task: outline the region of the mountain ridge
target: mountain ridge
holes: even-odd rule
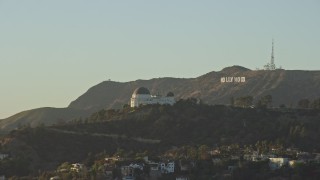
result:
[[[62,108],[42,107],[44,108],[39,108],[23,111],[16,114],[5,119],[0,120],[0,132],[5,133],[16,128],[22,127],[25,126],[29,126],[34,127],[44,125],[51,125],[55,124],[64,123],[75,118],[87,117],[91,113],[90,111],[80,110],[69,108]]]
[[[160,94],[164,95],[171,90],[175,94],[176,99],[196,98],[201,99],[203,103],[212,104],[229,104],[232,97],[236,98],[249,95],[254,97],[256,101],[261,97],[270,94],[273,98],[273,106],[277,106],[284,104],[291,107],[297,103],[300,99],[309,98],[310,100],[320,97],[320,71],[296,70],[289,70],[279,69],[271,71],[265,70],[253,70],[240,66],[231,66],[225,68],[220,71],[212,71],[203,75],[193,78],[175,78],[171,77],[157,78],[146,80],[140,80],[125,82],[105,81],[89,88],[86,92],[70,103],[68,107],[59,109],[54,108],[50,110],[45,111],[41,108],[32,111],[32,113],[17,114],[5,119],[0,120],[0,131],[9,131],[24,124],[29,124],[33,126],[40,124],[48,125],[56,123],[60,121],[69,121],[75,118],[84,117],[91,113],[102,109],[115,108],[122,108],[124,104],[128,104],[130,100],[132,93],[137,87],[145,87],[149,89],[152,94]],[[222,83],[221,78],[227,77],[245,77],[245,82],[228,82]]]

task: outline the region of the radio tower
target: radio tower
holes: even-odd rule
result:
[[[270,66],[270,70],[275,70],[276,68],[274,61],[274,41],[272,38],[272,48],[271,59]]]
[[[265,66],[264,64],[264,69],[267,70],[275,70],[276,68],[274,61],[274,41],[272,38],[272,45],[271,60],[269,64],[268,62]]]

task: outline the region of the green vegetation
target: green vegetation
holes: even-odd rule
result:
[[[303,99],[299,100],[297,106],[298,104],[298,108],[300,108],[309,109],[307,108],[316,109],[320,109],[320,98],[318,98],[316,99],[312,101],[311,101],[308,99]]]
[[[219,105],[215,105],[197,104],[196,100],[192,99],[178,101],[174,106],[162,106],[158,105],[146,106],[137,109],[107,110],[103,110],[96,113],[82,123],[75,123],[67,125],[53,127],[58,129],[79,132],[109,134],[117,134],[123,137],[140,137],[150,139],[161,140],[161,146],[169,146],[192,145],[205,144],[209,145],[218,144],[229,144],[238,143],[242,145],[249,144],[253,144],[258,141],[281,142],[285,147],[294,146],[306,150],[320,149],[320,144],[314,143],[320,136],[320,123],[318,120],[320,116],[320,111],[316,109],[276,109],[246,108],[230,107]],[[267,96],[262,98],[265,105],[270,104],[271,98]]]
[[[88,119],[75,119],[67,123],[48,127],[40,126],[36,128],[26,127],[12,131],[9,135],[2,137],[1,146],[1,151],[10,153],[10,158],[0,162],[0,174],[4,174],[9,177],[15,175],[19,176],[34,175],[46,177],[51,176],[54,169],[65,169],[70,163],[81,162],[89,167],[86,177],[94,177],[99,173],[103,157],[112,155],[140,159],[144,156],[157,157],[161,155],[170,154],[170,158],[198,161],[199,169],[193,172],[198,178],[209,170],[200,168],[203,166],[220,169],[207,164],[211,157],[206,153],[213,147],[219,147],[221,157],[227,157],[231,154],[236,155],[243,149],[248,151],[255,150],[261,153],[269,152],[273,149],[277,149],[277,155],[283,154],[284,149],[288,147],[296,147],[307,152],[320,152],[320,146],[318,142],[320,138],[320,109],[293,109],[243,108],[230,106],[198,104],[196,99],[179,100],[174,106],[160,105],[150,105],[132,109],[126,105],[120,110],[101,110],[92,114]],[[253,164],[242,164],[242,169],[237,176],[243,178],[247,177],[243,172],[251,171]],[[260,104],[269,108],[273,97],[263,97]],[[249,97],[243,99],[244,104],[240,103],[242,107],[248,107],[252,103]],[[265,164],[261,164],[255,173],[264,172]],[[170,151],[173,147],[180,147],[178,151]],[[64,175],[72,177],[72,174]],[[235,104],[240,102],[236,99]]]
[[[236,99],[234,103],[235,106],[240,107],[246,108],[252,106],[253,104],[253,97],[251,96],[244,96],[240,97],[236,98]]]

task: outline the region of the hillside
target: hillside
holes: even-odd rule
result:
[[[50,125],[58,123],[64,123],[75,118],[83,117],[87,117],[90,113],[91,112],[83,110],[68,108],[54,108],[44,107],[46,108],[42,108],[25,111],[19,113],[6,119],[0,121],[0,132],[4,133],[21,126],[28,126],[35,127],[43,124],[44,125]]]
[[[320,97],[320,71],[285,70],[281,69],[272,71],[258,70],[252,70],[239,66],[231,66],[223,69],[217,72],[213,71],[196,78],[156,78],[148,80],[139,80],[128,82],[121,82],[105,81],[92,87],[86,92],[74,101],[66,108],[53,110],[56,113],[50,113],[50,111],[44,111],[40,108],[39,110],[32,110],[31,113],[20,113],[11,117],[0,121],[0,130],[10,131],[19,125],[28,124],[34,125],[39,123],[48,124],[56,123],[62,119],[66,121],[85,115],[85,112],[93,112],[101,109],[114,108],[122,108],[123,105],[128,103],[134,90],[139,87],[145,87],[149,89],[152,94],[160,94],[164,95],[170,91],[174,93],[177,100],[181,99],[186,99],[191,97],[201,99],[203,103],[212,104],[230,104],[230,99],[249,95],[254,97],[254,102],[264,95],[272,95],[273,106],[277,107],[281,104],[291,107],[295,107],[298,101],[305,98],[312,100]],[[221,83],[221,77],[245,77],[245,82],[241,83]]]
[[[162,78],[147,80],[139,80],[125,83],[106,81],[99,84],[91,88],[85,93],[69,105],[69,107],[79,109],[92,109],[97,110],[105,108],[119,108],[128,103],[132,93],[137,87],[147,87],[153,95],[159,93],[164,95],[170,91],[174,92],[176,99],[196,98],[200,98],[204,103],[213,104],[230,104],[230,97],[239,97],[248,95],[252,96],[256,99],[269,94],[273,96],[273,106],[279,106],[280,104],[291,105],[295,105],[301,99],[305,98],[314,99],[320,97],[320,71],[277,70],[271,71],[260,70],[256,71],[251,70],[238,66],[232,66],[224,69],[218,72],[211,72],[196,78],[185,79],[171,78]],[[246,77],[246,83],[221,83],[221,77]]]
[[[319,126],[320,111],[316,109],[312,110],[303,109],[299,110],[281,109],[274,110],[266,109],[238,108],[216,105],[196,104],[193,100],[180,101],[173,106],[152,105],[139,108],[134,111],[127,109],[115,112],[110,117],[107,111],[100,111],[92,115],[88,122],[76,122],[46,127],[28,128],[28,127],[13,131],[8,135],[0,139],[0,146],[3,152],[9,152],[15,158],[23,157],[29,159],[25,164],[29,164],[22,168],[29,172],[36,172],[40,169],[54,170],[60,164],[67,161],[72,162],[88,162],[93,155],[102,153],[106,156],[114,154],[120,149],[128,153],[134,154],[147,151],[149,155],[158,156],[174,147],[190,146],[199,147],[204,144],[210,147],[234,144],[245,145],[255,145],[258,141],[268,143],[268,149],[278,145],[283,148],[296,147],[304,151],[310,151],[319,152],[320,148],[318,141],[320,135]],[[99,114],[105,118],[99,120],[95,114]],[[19,173],[23,171],[18,169]]]
[[[255,108],[242,108],[220,105],[214,105],[198,104],[192,99],[178,101],[174,106],[151,105],[139,108],[133,111],[129,109],[124,109],[116,112],[102,111],[95,113],[89,118],[87,123],[83,123],[73,124],[57,127],[57,129],[84,133],[117,134],[126,137],[139,137],[149,139],[160,140],[162,146],[195,145],[205,144],[209,145],[216,144],[230,144],[234,143],[245,144],[253,144],[259,140],[276,141],[280,141],[288,146],[293,146],[308,150],[320,150],[319,144],[315,143],[320,136],[319,132],[320,123],[318,120],[320,117],[320,113],[319,109],[295,109],[279,108],[275,109]]]

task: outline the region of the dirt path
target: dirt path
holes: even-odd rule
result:
[[[139,142],[152,144],[156,144],[161,142],[161,140],[149,139],[138,137],[128,137],[124,135],[112,134],[94,133],[83,132],[71,131],[57,129],[53,128],[50,128],[48,129],[54,131],[67,134],[80,135],[84,135],[100,137],[106,137],[118,139],[121,138],[121,139],[132,140]]]

